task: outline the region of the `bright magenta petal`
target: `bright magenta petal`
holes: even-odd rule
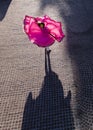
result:
[[[24,29],[29,38],[33,43],[38,45],[39,46],[44,47],[52,45],[54,42],[55,41],[53,37],[49,35],[49,34],[45,28],[43,28],[41,29],[38,25],[35,20],[32,19],[34,18],[30,18],[29,21],[27,17],[24,21],[25,21],[24,24]]]
[[[55,40],[59,41],[59,42],[63,39],[64,35],[62,31],[61,23],[59,22],[57,22],[51,19],[47,16],[34,18],[34,17],[29,16],[25,16],[24,23],[24,30],[25,32],[28,36],[32,43],[33,42],[35,44],[37,44],[39,46],[44,47],[52,45],[55,41]],[[43,28],[39,26],[39,23],[43,23],[44,25],[44,27]]]
[[[63,38],[64,37],[64,33],[62,31],[62,27],[61,22],[57,22],[51,19],[47,16],[44,16],[44,20],[43,20],[45,24],[45,27],[49,30],[51,35],[58,41],[60,42]]]
[[[29,30],[30,26],[32,23],[33,22],[35,22],[35,19],[34,18],[29,16],[25,16],[24,23],[24,30],[26,34],[29,34]]]

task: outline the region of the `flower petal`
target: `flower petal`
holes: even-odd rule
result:
[[[29,16],[26,15],[24,21],[24,30],[25,32],[28,36],[31,42],[37,44],[39,46],[44,47],[52,45],[55,41],[55,39],[60,42],[64,36],[63,32],[62,31],[62,26],[60,22],[57,22],[51,19],[46,15],[43,17],[38,17],[36,18]],[[44,28],[42,28],[37,24],[40,23],[44,23]]]
[[[64,37],[64,33],[62,31],[62,27],[61,22],[57,22],[51,19],[50,20],[50,16],[49,18],[46,14],[46,17],[45,15],[43,20],[45,24],[45,27],[49,30],[51,35],[54,37],[55,37],[56,40],[60,42],[63,38]]]
[[[24,21],[24,30],[26,34],[29,34],[29,28],[32,23],[35,22],[35,19],[32,17],[26,15]]]
[[[32,42],[35,44],[37,44],[39,46],[44,47],[52,45],[54,42],[55,41],[53,37],[49,35],[49,34],[46,29],[42,29],[38,26],[37,22],[32,20],[31,22],[31,18],[29,21],[27,17],[25,24],[26,23],[24,26],[25,30],[26,33],[31,41]]]

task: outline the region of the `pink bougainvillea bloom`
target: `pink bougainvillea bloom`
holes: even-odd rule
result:
[[[25,32],[28,36],[32,43],[33,43],[41,47],[46,47],[52,45],[55,41],[56,39],[59,42],[63,39],[64,35],[64,33],[62,31],[62,27],[61,22],[57,22],[53,20],[49,17],[46,15],[43,17],[37,17],[25,16],[24,23],[24,30]]]

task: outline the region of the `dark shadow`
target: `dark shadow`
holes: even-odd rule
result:
[[[83,32],[88,30],[92,27],[90,26],[93,26],[93,13],[90,12],[93,12],[93,9],[91,5],[93,5],[93,1],[89,2],[85,0],[84,1],[80,0],[41,0],[40,10],[43,12],[43,11],[46,7],[50,5],[52,6],[56,6],[59,11],[60,16],[64,19],[66,26],[73,32]],[[90,9],[86,8],[88,7],[86,6],[91,7]]]
[[[30,92],[27,99],[24,110],[22,126],[22,129],[20,130],[74,130],[74,121],[72,112],[70,104],[71,98],[71,91],[69,91],[66,97],[64,97],[64,93],[62,84],[58,77],[58,75],[54,72],[52,71],[50,61],[50,51],[45,50],[45,70],[46,74],[43,82],[41,91],[39,95],[36,99],[37,100],[32,99],[32,93]]]
[[[2,21],[5,16],[9,6],[12,0],[0,0],[0,21]]]
[[[77,35],[72,33],[68,31],[67,35],[68,39],[67,50],[68,48],[68,53],[71,59],[72,63],[74,79],[74,86],[76,89],[76,99],[77,113],[77,117],[79,120],[80,128],[81,126],[80,130],[92,130],[93,128],[93,59],[92,61],[93,55],[93,41],[92,32],[90,32],[82,34],[77,34]]]
[[[92,130],[93,128],[93,57],[92,59],[93,55],[93,1],[83,0],[50,0],[44,1],[46,0],[41,0],[41,5],[40,10],[42,10],[43,11],[46,7],[50,5],[54,6],[54,5],[58,7],[60,16],[63,18],[66,25],[66,31],[67,45],[68,55],[69,55],[71,59],[73,72],[74,82],[74,86],[76,89],[76,102],[75,106],[77,104],[76,110],[77,112],[77,117],[75,118],[79,119],[80,129],[81,130]]]

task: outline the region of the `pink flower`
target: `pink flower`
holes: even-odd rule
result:
[[[41,47],[46,47],[52,45],[55,41],[56,39],[59,42],[63,39],[64,35],[62,31],[61,22],[57,22],[51,19],[47,16],[46,15],[43,17],[37,17],[37,18],[29,16],[25,16],[24,23],[24,30],[25,32],[28,36],[32,43],[36,44]]]

